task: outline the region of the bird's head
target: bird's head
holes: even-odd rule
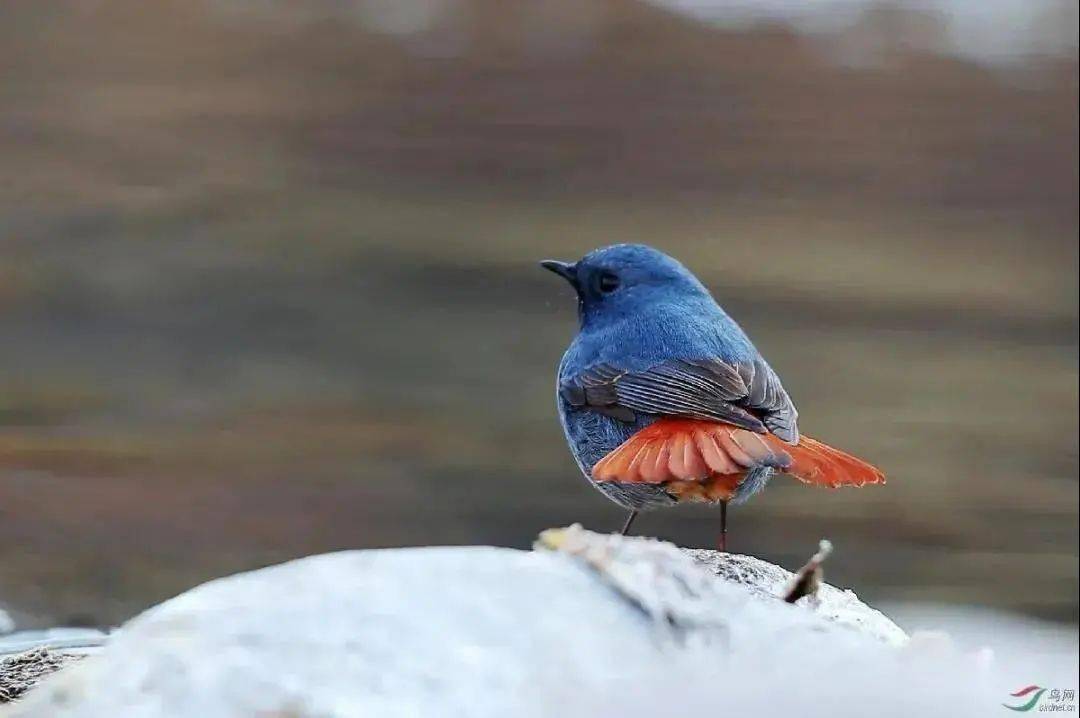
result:
[[[600,326],[661,305],[683,305],[689,310],[702,301],[713,302],[708,291],[689,270],[676,260],[660,251],[645,245],[619,244],[594,250],[578,261],[573,263],[550,260],[541,261],[541,266],[563,277],[573,286],[578,296],[579,317],[583,328],[590,326]]]

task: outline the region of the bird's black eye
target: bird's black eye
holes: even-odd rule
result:
[[[620,285],[619,277],[610,272],[601,272],[597,279],[597,287],[601,293],[608,294],[618,289]]]

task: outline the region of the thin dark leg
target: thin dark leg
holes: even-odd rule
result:
[[[720,534],[718,542],[718,547],[720,551],[726,551],[727,523],[727,501],[720,501],[720,519],[721,525]]]
[[[620,532],[621,535],[627,535],[639,511],[635,509],[630,511]]]

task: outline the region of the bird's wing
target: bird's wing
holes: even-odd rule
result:
[[[633,421],[639,413],[718,421],[760,433],[769,431],[792,444],[798,440],[797,411],[776,375],[761,357],[743,362],[728,362],[717,358],[667,360],[641,371],[622,369],[609,363],[597,364],[560,382],[560,393],[571,406],[586,408],[626,421]]]

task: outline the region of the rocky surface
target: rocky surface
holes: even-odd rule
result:
[[[15,626],[12,620],[9,633],[0,633],[0,705],[16,700],[44,678],[71,663],[100,650],[107,640],[108,634],[102,630],[82,627],[60,627],[45,629],[14,631]]]
[[[908,639],[907,634],[890,619],[861,601],[852,590],[839,588],[823,583],[815,596],[801,599],[797,603],[815,614],[830,621],[852,628],[892,645],[903,645]],[[773,564],[751,556],[724,553],[706,549],[683,549],[684,552],[706,567],[716,576],[722,580],[744,586],[751,592],[764,598],[779,597],[784,595],[794,579],[793,573]]]
[[[0,658],[0,704],[9,702],[18,698],[37,683],[44,677],[53,673],[71,662],[78,660],[83,657],[77,654],[61,652],[53,652],[44,648],[40,648]]]
[[[595,534],[575,527],[544,532],[533,552],[485,547],[427,548],[354,551],[316,556],[207,583],[142,614],[113,635],[103,651],[61,672],[0,714],[5,718],[173,718],[411,716],[708,716],[790,712],[805,716],[949,714],[980,715],[998,707],[999,692],[986,690],[989,662],[984,654],[969,656],[941,640],[908,639],[895,624],[848,593],[830,587],[791,606],[778,598],[792,574],[749,557],[686,551],[655,540]]]

